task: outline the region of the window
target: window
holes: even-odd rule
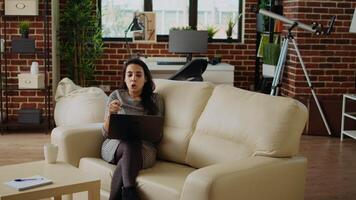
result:
[[[232,39],[240,39],[241,35],[241,20],[239,16],[241,12],[242,0],[160,0],[101,0],[101,8],[102,16],[103,38],[115,38],[117,39],[124,38],[125,31],[132,20],[135,11],[154,11],[156,14],[156,32],[158,36],[168,36],[170,27],[183,27],[190,26],[198,29],[199,30],[205,30],[209,27],[213,27],[219,30],[215,35],[213,39],[226,39],[226,32],[228,21],[233,20],[236,24],[233,30]],[[127,37],[131,37],[133,33],[128,33]],[[145,6],[146,10],[143,9]]]
[[[214,35],[214,39],[226,39],[226,31],[229,20],[233,20],[234,22],[238,21],[239,11],[239,0],[205,0],[198,2],[198,13],[197,26],[198,30],[206,30],[209,26],[219,31]],[[232,33],[232,38],[237,39],[237,32],[239,24],[236,23]]]
[[[169,29],[172,27],[180,27],[187,26],[189,25],[188,21],[189,17],[189,0],[153,0],[153,10],[156,14],[156,33],[159,35],[168,35],[169,33]]]
[[[125,31],[131,22],[135,11],[143,11],[143,1],[123,0],[102,0],[101,3],[102,20],[101,21],[103,32],[103,38],[123,38],[125,35]],[[128,32],[128,37],[132,37],[132,33]]]

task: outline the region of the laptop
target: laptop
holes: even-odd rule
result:
[[[111,114],[109,124],[109,135],[108,133],[110,139],[131,140],[139,140],[137,139],[145,140],[153,142],[158,142],[161,138],[162,132],[163,134],[164,117],[160,116],[146,115],[137,115],[115,114]]]

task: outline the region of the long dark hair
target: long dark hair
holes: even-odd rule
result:
[[[128,88],[125,82],[125,79],[127,67],[131,64],[135,64],[141,66],[144,72],[146,82],[145,83],[142,90],[141,96],[141,100],[144,108],[147,113],[147,114],[152,115],[157,114],[158,110],[158,108],[154,101],[154,95],[153,91],[155,90],[155,85],[152,79],[152,75],[147,66],[143,61],[138,58],[132,58],[127,61],[124,65],[123,78],[123,85],[122,89],[127,90],[128,90]]]

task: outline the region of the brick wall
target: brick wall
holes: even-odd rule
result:
[[[348,32],[353,10],[356,6],[356,2],[352,2],[348,0],[329,1],[285,0],[283,3],[285,16],[309,24],[314,21],[325,25],[332,15],[337,15],[337,20],[335,24],[335,31],[330,36],[326,37],[315,36],[303,30],[297,29],[294,34],[307,69],[316,91],[322,101],[340,102],[341,93],[355,93],[356,35]],[[223,61],[235,65],[235,87],[250,88],[254,81],[255,59],[255,14],[250,11],[250,7],[258,0],[246,0],[245,19],[245,40],[243,44],[231,43],[209,43],[209,51],[206,56],[212,57],[216,54],[221,54]],[[105,49],[102,58],[97,61],[96,76],[97,84],[110,85],[113,91],[120,84],[122,77],[122,65],[128,56],[123,42],[105,42]],[[311,98],[309,90],[295,52],[290,44],[289,48],[288,65],[285,70],[281,94],[299,99],[312,108]],[[40,92],[14,91],[11,100],[12,113],[16,113],[17,109],[21,107],[43,107],[43,96]],[[34,60],[40,60],[41,56],[24,56],[12,55],[8,61],[10,80],[12,84],[17,84],[17,74],[21,71],[29,71],[30,63]],[[166,42],[160,42],[153,44],[130,44],[132,49],[146,56],[174,56],[168,52],[168,46]],[[31,17],[30,21],[36,28],[31,30],[30,37],[37,37],[37,49],[43,47],[43,39],[41,35],[43,28],[41,18]],[[14,17],[9,25],[8,32],[8,39],[19,35],[16,23],[26,17]],[[334,109],[328,109],[332,104],[324,104],[326,112]],[[322,130],[322,123],[316,130]],[[66,0],[61,0],[62,8]]]
[[[9,118],[16,118],[17,111],[21,108],[38,108],[45,109],[45,92],[41,90],[18,90],[18,82],[17,75],[20,73],[29,73],[31,64],[34,60],[39,63],[39,69],[40,73],[44,73],[44,54],[25,54],[11,53],[11,40],[20,37],[19,28],[19,22],[26,20],[30,22],[30,29],[29,38],[35,38],[36,52],[44,52],[44,21],[43,17],[44,11],[44,0],[39,0],[39,16],[11,16],[1,17],[0,25],[1,29],[0,31],[2,39],[6,38],[6,55],[7,73],[8,91],[8,98]],[[3,53],[1,63],[2,64],[1,73],[3,77],[2,83],[5,84],[5,57]],[[0,0],[1,15],[4,15],[4,0]],[[5,103],[3,103],[3,107],[5,110]],[[2,95],[6,95],[4,91]],[[2,101],[6,101],[4,97]],[[50,13],[49,9],[48,13]]]
[[[255,54],[256,49],[255,44],[255,39],[256,35],[255,30],[255,14],[250,11],[250,7],[258,2],[255,0],[248,0],[246,3],[246,11],[245,40],[244,44],[238,43],[210,43],[208,46],[208,52],[205,56],[212,57],[218,54],[222,55],[222,61],[235,66],[235,79],[234,86],[249,89],[254,82]],[[121,84],[123,63],[129,56],[123,42],[110,41],[112,42],[105,42],[105,48],[103,57],[98,62],[96,74],[96,80],[98,84],[109,85],[114,89]],[[134,53],[138,53],[145,56],[151,57],[152,56],[159,57],[184,56],[182,55],[175,55],[168,52],[168,42],[158,42],[153,44],[145,43],[147,44],[136,44],[130,43],[130,47]]]
[[[310,24],[315,21],[326,26],[332,16],[336,14],[336,20],[332,34],[328,36],[317,36],[300,29],[295,30],[295,38],[304,62],[314,87],[317,94],[323,96],[339,96],[344,93],[355,93],[356,50],[356,33],[349,33],[349,28],[351,21],[352,15],[356,6],[356,2],[337,0],[339,1],[326,1],[290,0],[284,2],[284,14],[288,17],[302,22],[306,24]],[[289,44],[289,52],[288,67],[285,74],[283,93],[288,96],[310,96],[310,91],[305,80],[304,75],[295,51]]]
[[[332,15],[336,15],[335,31],[329,36],[317,36],[300,29],[294,30],[295,38],[312,82],[318,95],[339,95],[345,93],[355,92],[355,73],[356,35],[348,32],[355,3],[348,1],[304,1],[290,0],[283,3],[285,16],[310,25],[313,21],[326,25]],[[257,0],[252,1],[246,0],[245,13],[245,40],[244,44],[229,43],[209,43],[209,50],[206,56],[211,57],[217,54],[221,54],[223,61],[231,64],[235,66],[235,87],[249,88],[253,83],[253,79],[255,67],[255,14],[250,12],[251,5],[256,4]],[[107,85],[111,85],[113,90],[120,83],[122,64],[128,57],[128,55],[123,42],[112,42],[105,42],[105,52],[102,59],[98,61],[96,81],[101,84]],[[290,44],[289,49],[288,64],[283,79],[282,95],[297,97],[309,97],[310,93],[297,57],[297,55]],[[130,44],[131,49],[135,52],[147,56],[177,56],[168,52],[168,46],[166,42],[158,42],[154,44]]]
[[[336,19],[333,32],[328,36],[317,36],[301,29],[295,29],[295,39],[311,80],[333,136],[337,136],[340,134],[341,118],[342,93],[356,93],[356,82],[355,78],[356,68],[356,33],[349,33],[349,28],[356,3],[355,1],[345,0],[328,1],[288,0],[284,2],[284,14],[289,18],[298,20],[306,24],[310,24],[315,21],[326,26],[331,17],[335,15]],[[310,115],[306,130],[307,134],[319,135],[323,135],[327,134],[326,129],[306,81],[296,52],[291,43],[289,46],[289,52],[288,66],[285,71],[283,80],[282,93],[284,95],[293,97],[300,100],[307,105]],[[349,127],[356,128],[356,124],[350,123]]]

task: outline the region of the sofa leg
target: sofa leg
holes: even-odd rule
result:
[[[136,187],[132,186],[133,187],[123,187],[122,190],[122,200],[140,200],[140,199],[137,192]]]

